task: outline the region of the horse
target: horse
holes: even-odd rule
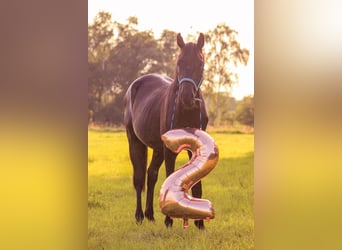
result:
[[[163,145],[161,135],[172,129],[191,127],[205,130],[208,122],[208,117],[202,93],[200,87],[203,81],[204,61],[204,57],[202,51],[204,44],[204,35],[200,33],[196,43],[185,43],[180,33],[177,33],[177,44],[180,49],[174,80],[167,76],[152,73],[141,76],[131,83],[124,97],[124,123],[129,146],[129,154],[131,162],[133,166],[133,184],[136,191],[136,207],[135,218],[137,224],[141,224],[145,216],[150,221],[155,221],[154,216],[153,203],[154,189],[158,176],[159,168],[165,159],[166,177],[173,173],[175,169],[175,162],[177,155]],[[145,187],[146,169],[147,171],[147,185],[146,206],[145,213],[142,212],[141,193]],[[192,189],[192,197],[201,198],[202,194],[202,188],[200,180]],[[147,170],[147,149],[149,146],[153,151],[151,161]],[[168,227],[172,227],[173,219],[166,215],[164,223]],[[195,220],[195,225],[200,229],[204,229],[204,225],[203,220]],[[188,152],[190,159],[192,152]]]

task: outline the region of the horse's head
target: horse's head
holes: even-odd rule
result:
[[[185,44],[183,39],[180,33],[177,36],[177,45],[181,48],[181,52],[178,58],[177,65],[176,75],[179,86],[178,102],[183,105],[183,108],[190,109],[196,106],[197,94],[203,79],[204,60],[202,52],[202,49],[204,45],[204,36],[201,32],[198,38],[197,44],[193,43],[189,43]]]

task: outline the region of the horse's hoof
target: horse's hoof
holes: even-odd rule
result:
[[[137,225],[141,225],[143,221],[144,218],[136,218],[136,223]]]
[[[202,230],[206,229],[205,228],[203,220],[195,220],[194,223],[198,229]]]
[[[173,224],[173,220],[169,217],[167,216],[165,219],[164,224],[165,222],[166,227],[170,228],[169,227],[171,228]]]
[[[144,218],[144,216],[142,212],[143,211],[137,211],[135,215],[136,221],[137,224],[140,225],[141,225]]]
[[[150,210],[145,210],[145,216],[149,221],[154,222],[155,222],[155,220],[153,214],[153,209],[152,211]]]
[[[152,212],[152,214],[145,211],[145,217],[151,222],[155,222],[155,218],[154,217]]]

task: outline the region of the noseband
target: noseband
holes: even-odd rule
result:
[[[184,82],[189,82],[193,84],[195,88],[196,92],[197,93],[200,88],[201,85],[203,80],[203,78],[202,76],[198,84],[196,84],[194,80],[190,78],[186,77],[185,77],[181,79],[180,80],[178,75],[178,82],[179,86]]]

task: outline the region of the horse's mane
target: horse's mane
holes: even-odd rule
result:
[[[184,51],[188,51],[192,54],[198,54],[200,56],[201,60],[204,60],[204,58],[203,54],[202,49],[199,50],[196,43],[188,42],[190,43],[185,44],[184,48],[179,55],[178,59],[182,56],[184,55]]]

